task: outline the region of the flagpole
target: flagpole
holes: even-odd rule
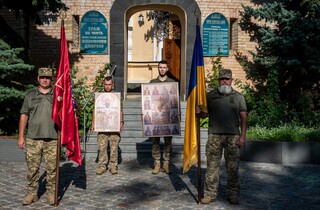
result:
[[[184,144],[184,163],[183,170],[185,174],[190,168],[193,165],[197,162],[198,164],[198,204],[201,204],[202,187],[201,170],[201,158],[200,123],[200,118],[203,114],[197,113],[197,106],[201,106],[201,112],[207,113],[207,104],[206,99],[204,69],[203,52],[201,39],[200,28],[198,24],[196,26],[196,38],[193,53],[192,64],[191,68],[189,86],[187,107],[186,118],[186,124]],[[199,19],[200,14],[196,15],[198,12],[196,8],[195,14],[197,18],[197,23],[199,22],[198,17]]]
[[[197,129],[197,145],[198,161],[198,205],[202,204],[201,203],[201,196],[202,188],[201,171],[201,152],[200,135],[200,113],[197,113],[196,116],[197,123],[196,121]]]
[[[60,155],[61,139],[61,133],[59,130],[58,135],[57,143],[56,160],[56,176],[55,191],[54,202],[54,206],[57,207],[58,203],[58,195],[59,179],[59,171],[60,159]]]
[[[55,191],[54,202],[54,206],[57,207],[58,203],[58,198],[59,180],[59,175],[60,157],[61,139],[61,131],[59,131],[58,134],[57,144],[56,161],[56,178]],[[61,27],[64,27],[64,20],[66,17],[66,12],[62,10],[59,15],[61,19]],[[60,38],[61,40],[61,37]]]
[[[197,135],[197,145],[198,163],[198,205],[202,204],[201,203],[202,184],[201,175],[201,152],[200,135],[200,113],[197,113],[196,116]],[[197,10],[197,7],[195,12],[196,18],[196,24],[199,25],[199,21],[200,11]]]

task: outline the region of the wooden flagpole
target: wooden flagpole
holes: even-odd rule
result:
[[[59,181],[59,171],[60,159],[60,155],[61,139],[61,133],[59,130],[58,135],[57,143],[56,160],[56,176],[55,191],[54,202],[54,206],[57,207],[58,203],[58,197]]]
[[[55,189],[54,204],[55,208],[58,204],[58,198],[59,180],[59,175],[60,157],[61,139],[61,133],[59,130],[58,135],[57,144],[56,161],[56,180]],[[59,15],[61,19],[61,28],[64,27],[64,19],[66,19],[67,13],[66,15],[66,11],[61,10]],[[61,40],[61,37],[60,38]]]
[[[197,122],[196,121],[197,129],[197,146],[198,162],[198,203],[200,206],[201,202],[202,185],[201,174],[201,150],[200,133],[200,113],[198,113],[196,114]]]

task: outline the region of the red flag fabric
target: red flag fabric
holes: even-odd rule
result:
[[[69,63],[68,50],[64,27],[62,25],[61,29],[60,52],[60,58],[59,67],[57,72],[55,85],[54,90],[54,97],[52,114],[52,118],[58,126],[61,133],[61,144],[67,148],[67,154],[69,159],[81,165],[82,165],[82,160],[81,155],[79,135],[78,128],[78,119],[75,112],[70,75],[71,71]]]

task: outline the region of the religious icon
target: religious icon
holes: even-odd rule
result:
[[[168,82],[164,83],[154,83],[142,84],[141,88],[142,101],[143,123],[143,136],[148,137],[167,136],[180,135],[180,121],[179,117],[180,109],[179,105],[180,105],[179,99],[178,84],[177,82]],[[147,94],[151,91],[151,95]]]
[[[95,119],[94,124],[95,132],[119,132],[120,130],[121,101],[121,97],[120,93],[110,92],[98,92],[96,93],[95,94],[95,110],[94,108]]]

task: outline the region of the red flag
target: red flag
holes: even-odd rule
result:
[[[67,148],[67,154],[69,159],[81,165],[82,163],[78,127],[78,119],[75,112],[75,108],[73,98],[71,82],[70,76],[71,72],[68,55],[68,48],[65,33],[64,27],[62,25],[61,29],[60,52],[60,61],[58,71],[56,76],[56,80],[54,90],[54,97],[52,114],[52,118],[58,126],[58,127],[61,132],[61,144]]]

